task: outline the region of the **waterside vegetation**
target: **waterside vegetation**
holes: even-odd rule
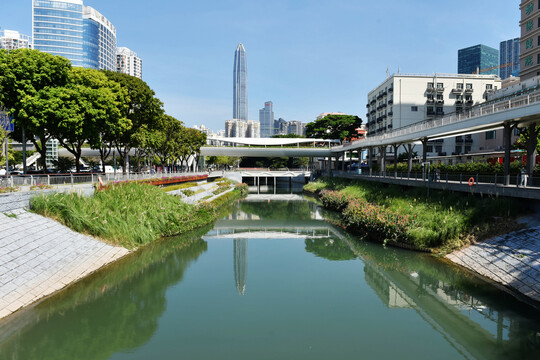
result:
[[[465,194],[442,191],[432,191],[430,197],[426,197],[425,189],[404,187],[377,183],[330,178],[324,178],[303,187],[306,192],[319,195],[324,207],[340,213],[339,224],[349,231],[371,240],[417,249],[432,251],[443,254],[489,236],[518,228],[515,218],[520,208],[518,200],[507,198],[481,197]]]
[[[211,223],[216,219],[218,209],[226,203],[245,195],[246,191],[241,184],[233,191],[214,201],[202,203],[198,205],[185,204],[180,197],[168,195],[158,187],[142,183],[123,183],[112,185],[101,191],[96,192],[93,197],[85,197],[76,193],[64,194],[42,195],[34,197],[31,201],[31,209],[41,215],[52,218],[78,232],[91,235],[112,243],[130,248],[135,248],[149,243],[162,237],[178,235]]]

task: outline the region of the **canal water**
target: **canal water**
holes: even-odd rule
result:
[[[431,359],[540,359],[540,313],[498,289],[450,265],[426,255],[359,241],[328,222],[329,215],[318,204],[297,194],[284,193],[275,195],[253,195],[231,206],[213,226],[187,235],[155,243],[0,325],[0,359],[116,359]]]

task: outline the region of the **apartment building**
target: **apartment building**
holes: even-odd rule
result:
[[[17,31],[9,30],[0,30],[0,49],[13,50],[23,48],[32,48],[32,44],[31,37],[26,35],[21,34]]]
[[[368,95],[367,111],[366,118],[368,136],[379,135],[420,122],[437,118],[452,113],[463,113],[470,110],[472,106],[485,101],[487,95],[501,88],[501,79],[495,75],[442,74],[422,75],[394,74],[386,79],[383,83],[371,91]],[[427,150],[428,156],[440,156],[465,154],[470,152],[479,150],[479,134],[463,136],[432,141],[427,144]],[[422,153],[422,145],[417,145],[414,151]]]
[[[142,60],[137,55],[137,54],[126,47],[119,47],[117,50],[117,72],[123,73],[142,79]]]

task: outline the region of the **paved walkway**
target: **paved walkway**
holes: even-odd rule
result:
[[[470,246],[447,256],[448,259],[455,263],[504,285],[540,303],[540,226],[534,226],[527,229],[494,238],[490,240]]]
[[[129,253],[127,249],[108,245],[91,237],[74,232],[66,227],[50,219],[20,209],[0,214],[0,319],[53,293],[82,278]]]

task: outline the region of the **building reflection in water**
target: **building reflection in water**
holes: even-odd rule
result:
[[[246,290],[247,272],[248,250],[248,239],[233,239],[234,253],[234,274],[236,286],[239,294],[244,295]]]

